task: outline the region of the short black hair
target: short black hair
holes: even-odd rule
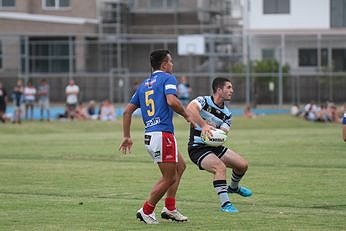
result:
[[[151,52],[150,56],[150,60],[151,66],[154,70],[159,70],[162,63],[166,58],[168,54],[171,54],[169,50],[159,49],[160,50],[155,50]]]
[[[221,77],[218,77],[214,79],[212,83],[212,89],[214,94],[216,92],[218,88],[222,88],[225,84],[225,82],[232,82],[229,79]]]

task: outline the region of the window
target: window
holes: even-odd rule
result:
[[[157,9],[160,8],[173,8],[177,6],[177,0],[151,0],[150,3],[150,7],[157,8]]]
[[[66,8],[70,7],[70,0],[43,0],[43,7],[46,8],[55,9]]]
[[[313,49],[299,49],[298,54],[299,52],[299,66],[304,67],[314,67],[318,66],[318,54],[317,49],[311,48]],[[328,64],[328,51],[326,48],[322,48],[321,51],[321,66],[327,66]]]
[[[2,69],[2,42],[0,39],[0,69]]]
[[[331,0],[330,3],[330,19],[331,27],[335,28],[338,27],[346,27],[346,2],[343,0]]]
[[[263,14],[289,14],[290,12],[290,0],[263,0]]]
[[[15,7],[15,0],[0,0],[0,7],[4,8],[7,7]]]
[[[332,49],[332,59],[334,71],[341,71],[345,72],[346,70],[346,49],[340,48],[335,48],[337,49]]]
[[[63,38],[60,37],[56,38],[33,38],[29,39],[27,52],[25,48],[25,40],[22,40],[21,48],[22,64],[22,72],[25,72],[26,61],[29,67],[28,73],[66,73],[70,71],[71,57],[72,59],[72,70],[74,70],[75,63],[74,46],[72,40],[72,54],[70,58],[70,41],[69,38]],[[28,52],[28,56],[24,53]]]
[[[273,49],[262,49],[262,59],[265,60],[271,59],[275,59],[275,50]]]

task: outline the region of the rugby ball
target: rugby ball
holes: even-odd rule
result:
[[[225,142],[227,138],[227,135],[223,130],[219,129],[215,129],[217,130],[212,130],[212,137],[209,137],[205,134],[201,135],[202,141],[209,146],[217,147],[223,145]]]

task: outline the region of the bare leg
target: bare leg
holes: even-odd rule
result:
[[[182,176],[186,168],[186,164],[180,151],[178,151],[178,161],[176,171],[177,172],[176,179],[175,183],[168,189],[167,194],[166,196],[169,198],[174,198],[176,197],[176,193],[178,189],[180,182]]]
[[[150,193],[148,201],[151,205],[155,206],[158,202],[172,185],[174,184],[177,178],[176,179],[177,168],[177,164],[175,163],[159,163],[158,165],[162,174],[162,176],[159,180],[154,186],[151,192]]]
[[[214,180],[226,180],[226,166],[216,155],[210,154],[204,158],[201,164],[202,168],[203,168],[214,175]]]
[[[228,168],[232,168],[237,174],[241,175],[245,174],[248,168],[248,162],[241,156],[237,153],[229,149],[228,149],[226,153],[221,157],[221,159]]]

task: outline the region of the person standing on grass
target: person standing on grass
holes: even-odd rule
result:
[[[144,142],[147,150],[155,163],[157,163],[162,175],[152,188],[148,198],[144,203],[143,207],[138,210],[136,216],[147,224],[158,224],[154,210],[156,205],[166,193],[165,206],[161,212],[162,219],[169,219],[177,221],[186,221],[189,219],[176,209],[176,194],[180,181],[182,175],[186,167],[182,154],[178,151],[176,140],[174,135],[173,116],[173,111],[184,117],[187,122],[190,122],[190,118],[176,95],[177,93],[177,82],[175,76],[172,75],[173,67],[173,62],[171,54],[168,50],[154,50],[150,55],[151,66],[153,71],[147,79],[143,81],[134,94],[125,109],[123,115],[123,139],[119,148],[124,154],[131,151],[132,143],[130,132],[131,121],[132,115],[137,108],[140,108],[145,128]]]
[[[4,123],[6,122],[5,117],[6,113],[7,101],[7,93],[4,87],[3,86],[2,82],[0,82],[0,121]]]
[[[22,114],[23,110],[24,96],[23,94],[24,90],[23,82],[20,78],[20,80],[17,80],[17,84],[15,85],[13,89],[12,96],[13,101],[14,109],[13,123],[21,123]]]
[[[37,93],[36,89],[33,85],[31,80],[29,80],[24,88],[24,94],[25,112],[25,119],[28,120],[33,120],[34,114],[34,106],[36,97],[36,93]]]
[[[185,107],[189,102],[190,100],[190,95],[192,91],[192,89],[189,84],[187,80],[187,76],[182,76],[180,79],[180,83],[178,84],[177,93],[179,99]]]
[[[245,187],[239,185],[240,180],[242,179],[248,168],[248,163],[244,158],[234,151],[223,146],[213,147],[206,145],[201,138],[201,134],[211,135],[212,130],[220,129],[227,133],[230,131],[232,114],[230,110],[226,107],[225,102],[230,101],[233,93],[233,87],[231,81],[225,78],[215,78],[212,83],[212,88],[213,92],[212,96],[200,96],[191,101],[186,108],[196,126],[190,126],[190,137],[188,145],[188,151],[190,159],[198,166],[200,170],[205,170],[213,174],[213,186],[219,198],[221,206],[221,211],[230,213],[239,212],[232,204],[227,193],[236,193],[244,197],[248,197],[252,195],[252,191]],[[226,175],[227,168],[232,168],[231,184],[227,186]]]
[[[38,88],[38,94],[37,92],[38,98],[38,102],[40,110],[40,120],[43,121],[44,117],[44,112],[46,112],[46,117],[47,121],[50,121],[50,109],[49,92],[50,90],[49,85],[46,79],[41,79]]]
[[[67,112],[68,118],[73,120],[75,116],[76,110],[78,103],[79,87],[80,86],[76,85],[74,80],[72,79],[70,79],[68,84],[65,89],[66,98],[66,102]]]
[[[343,117],[342,124],[343,122],[343,138],[346,143],[346,112],[345,110]]]

